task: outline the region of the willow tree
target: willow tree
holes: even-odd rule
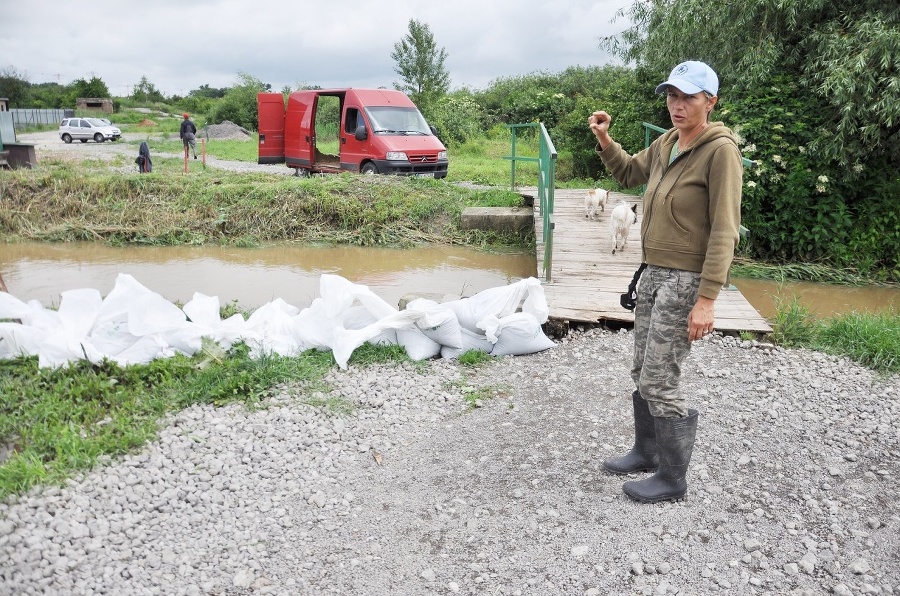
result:
[[[744,0],[740,2],[711,2],[707,0],[635,0],[618,14],[629,18],[630,26],[619,35],[601,40],[601,47],[636,67],[652,81],[663,80],[674,65],[686,59],[706,60],[721,76],[719,115],[743,135],[745,155],[762,165],[744,178],[753,184],[745,189],[746,214],[762,256],[810,260],[823,259],[864,270],[878,270],[900,280],[900,212],[895,205],[900,188],[900,6],[895,0]]]
[[[704,0],[636,0],[619,14],[628,17],[632,25],[619,35],[601,40],[601,46],[625,60],[664,76],[673,65],[687,58],[701,59],[713,65],[724,81],[737,91],[766,86],[774,76],[793,77],[817,103],[825,121],[820,126],[819,149],[845,166],[867,161],[873,153],[884,153],[891,163],[900,165],[900,54],[900,5],[882,0],[745,0],[741,2],[711,2]]]
[[[444,96],[450,89],[450,77],[444,65],[447,55],[445,49],[438,47],[428,24],[410,18],[406,36],[395,44],[391,57],[396,62],[395,71],[401,78],[403,82],[395,82],[395,88],[405,92],[425,112],[430,103]]]

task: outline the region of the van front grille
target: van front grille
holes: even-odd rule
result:
[[[410,162],[414,164],[423,163],[433,163],[437,162],[437,154],[432,155],[418,154],[420,155],[412,154],[408,154],[408,158]]]

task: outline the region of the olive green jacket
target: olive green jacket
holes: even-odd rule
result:
[[[632,156],[622,149],[618,143],[612,142],[603,151],[597,146],[597,153],[616,180],[626,188],[648,184],[643,199],[643,218],[641,222],[641,236],[643,259],[647,264],[701,273],[700,295],[714,300],[726,282],[739,236],[743,165],[740,152],[733,134],[721,121],[709,124],[669,166],[670,153],[680,134],[675,128],[671,129],[658,138],[646,149]]]

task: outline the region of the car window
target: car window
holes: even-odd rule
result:
[[[90,118],[86,120],[88,121],[90,126],[97,127],[107,126],[106,125],[106,123],[99,119],[95,118]]]
[[[69,122],[69,120],[68,119],[64,119],[59,126],[64,127],[68,126]]]
[[[79,126],[83,128],[90,128],[90,124],[85,120],[81,120],[78,122],[80,122]]]

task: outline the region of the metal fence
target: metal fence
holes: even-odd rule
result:
[[[12,116],[14,125],[19,128],[27,126],[44,125],[58,125],[65,118],[74,117],[74,109],[20,109],[10,109],[9,112]]]
[[[552,279],[552,260],[554,219],[555,185],[556,162],[558,155],[556,150],[543,123],[506,124],[511,131],[511,155],[503,158],[511,160],[511,189],[516,190],[516,161],[529,162],[536,162],[538,166],[538,191],[540,212],[542,216],[542,228],[544,251],[542,267],[545,281],[549,283]],[[539,128],[539,157],[529,157],[517,155],[516,150],[516,130],[526,128]]]

